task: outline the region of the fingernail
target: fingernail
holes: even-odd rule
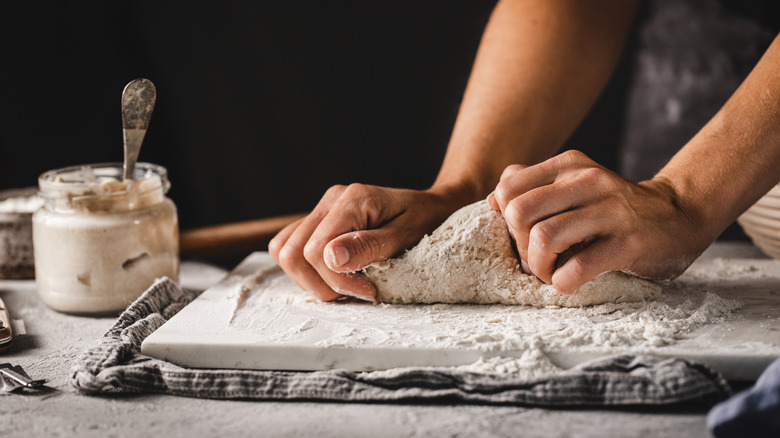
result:
[[[374,296],[370,295],[362,295],[358,293],[352,291],[346,290],[341,290],[337,289],[336,291],[341,294],[347,296],[370,302],[376,302],[376,298]]]
[[[520,262],[522,271],[527,274],[532,275],[532,271],[531,271],[530,267],[525,260],[521,259]]]
[[[338,245],[340,246],[332,246],[330,249],[330,254],[332,267],[337,268],[342,266],[349,262],[350,258],[349,251],[345,247]]]
[[[354,294],[352,295],[348,295],[357,299],[358,299],[369,302],[376,302],[376,299],[374,298],[376,297],[363,295]]]
[[[491,208],[496,209],[497,205],[496,201],[495,200],[495,192],[491,192],[487,197],[487,201]]]

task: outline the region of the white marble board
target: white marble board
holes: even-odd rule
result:
[[[298,290],[293,293],[277,291],[280,280],[290,281],[266,253],[258,252],[249,256],[224,279],[206,291],[146,339],[141,347],[144,354],[188,367],[289,370],[314,370],[340,368],[362,371],[408,366],[452,366],[469,364],[483,357],[519,357],[524,352],[516,350],[487,349],[473,345],[460,346],[419,340],[421,333],[435,330],[446,335],[448,327],[464,312],[487,320],[498,311],[506,312],[506,306],[391,306],[352,301],[336,303],[322,303],[309,299],[305,292]],[[647,353],[667,357],[679,357],[701,361],[720,371],[731,380],[754,380],[771,361],[780,356],[780,261],[765,259],[702,259],[695,262],[682,281],[668,287],[664,294],[682,294],[685,288],[710,291],[724,298],[740,300],[744,305],[723,323],[705,325],[684,336],[673,344],[655,348],[609,348],[599,346],[570,349],[545,349],[545,354],[558,366],[567,368],[593,358],[620,353]],[[452,327],[452,337],[463,332]],[[361,342],[353,343],[350,336],[358,336]],[[719,275],[724,270],[730,271],[729,275]],[[404,338],[418,340],[404,343]],[[359,326],[361,330],[347,330]]]

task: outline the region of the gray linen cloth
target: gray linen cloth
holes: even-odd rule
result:
[[[511,374],[478,373],[449,368],[406,368],[374,372],[351,372],[344,370],[305,372],[186,368],[140,354],[140,347],[143,340],[197,296],[196,292],[185,290],[168,278],[158,281],[124,312],[113,327],[99,340],[98,345],[81,354],[72,370],[71,384],[85,393],[98,394],[149,392],[184,396],[226,399],[349,401],[356,402],[394,402],[427,401],[548,406],[602,406],[665,405],[687,402],[710,405],[729,397],[731,391],[724,377],[705,365],[680,359],[664,359],[647,356],[623,355],[595,360],[554,375],[527,380]]]

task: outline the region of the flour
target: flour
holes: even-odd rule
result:
[[[229,323],[232,339],[275,344],[327,347],[459,351],[478,350],[483,359],[461,369],[477,372],[511,373],[530,378],[556,373],[562,369],[549,358],[560,352],[611,354],[649,352],[673,346],[700,328],[727,321],[741,305],[739,301],[723,298],[702,288],[686,286],[693,277],[685,277],[653,301],[610,303],[578,308],[535,307],[529,306],[443,304],[423,305],[400,305],[363,302],[351,299],[330,303],[321,302],[299,287],[280,270],[264,268],[258,275],[243,277],[233,287],[236,291],[225,296],[233,315]],[[761,273],[747,270],[744,275],[756,276]],[[718,347],[707,345],[712,351]]]
[[[519,265],[506,224],[500,212],[492,210],[485,200],[463,208],[455,213],[430,235],[424,237],[419,244],[399,257],[370,265],[363,272],[377,287],[377,301],[389,303],[464,303],[575,307],[606,303],[640,301],[656,297],[662,289],[657,284],[618,272],[604,273],[570,295],[561,294],[553,286],[544,284],[537,277],[523,273]]]
[[[247,298],[253,289],[256,289],[268,276],[268,274],[279,270],[280,268],[277,264],[260,270],[258,272],[239,278],[236,286],[233,287],[232,294],[228,295],[228,299],[235,301],[229,318],[229,322],[233,322],[239,309],[243,307]]]
[[[453,367],[458,370],[477,373],[504,373],[520,375],[528,379],[538,378],[561,372],[563,369],[553,364],[547,356],[539,349],[530,349],[523,352],[520,357],[503,357],[481,358],[476,362],[468,365]]]

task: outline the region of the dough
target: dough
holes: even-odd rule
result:
[[[491,304],[495,303],[516,305],[578,307],[613,302],[639,301],[659,296],[662,288],[655,283],[619,272],[604,273],[570,295],[562,294],[536,277],[522,272],[505,222],[500,213],[491,209],[485,200],[459,209],[430,235],[426,235],[415,247],[398,257],[367,266],[362,272],[377,286],[377,302],[394,303],[462,303]]]

